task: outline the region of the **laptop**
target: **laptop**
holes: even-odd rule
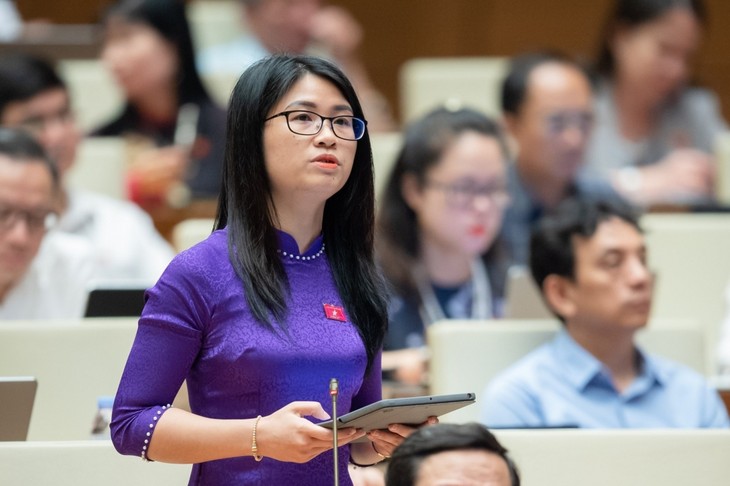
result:
[[[554,316],[549,310],[543,301],[542,296],[527,267],[521,266],[513,266],[508,269],[505,293],[505,317],[512,319],[537,319],[554,318]]]
[[[26,441],[38,383],[34,377],[0,377],[0,441]]]
[[[86,307],[84,317],[140,317],[145,303],[144,296],[147,286],[141,285],[107,285],[96,286],[90,289]]]

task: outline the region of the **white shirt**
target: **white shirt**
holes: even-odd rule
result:
[[[87,285],[93,273],[93,263],[92,252],[88,242],[81,238],[51,231],[45,236],[38,253],[21,280],[12,288],[0,304],[0,320],[25,319],[83,318],[87,297]]]
[[[101,281],[134,281],[150,286],[155,283],[175,254],[173,249],[156,230],[149,215],[133,203],[98,194],[82,191],[70,191],[69,196],[69,204],[59,223],[58,230],[86,238],[93,249],[95,267],[94,278]]]

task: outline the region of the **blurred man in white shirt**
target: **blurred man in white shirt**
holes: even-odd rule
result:
[[[73,236],[48,232],[57,220],[53,202],[59,189],[59,176],[54,163],[47,157],[42,148],[32,137],[21,131],[0,128],[0,319],[59,318],[82,317],[87,296],[86,286],[93,272],[93,264],[90,248],[84,240]]]

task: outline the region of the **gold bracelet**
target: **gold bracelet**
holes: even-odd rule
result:
[[[259,421],[263,416],[259,415],[255,420],[252,431],[252,443],[251,450],[253,458],[259,463],[264,457],[258,454],[257,438],[256,436],[257,432],[257,428]]]
[[[372,449],[373,449],[375,453],[379,456],[380,460],[379,462],[381,462],[389,458],[389,456],[386,456],[380,453],[379,453],[374,444],[374,442],[371,442]]]

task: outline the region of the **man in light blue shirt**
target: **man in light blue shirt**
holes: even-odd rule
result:
[[[569,200],[539,223],[532,235],[530,247],[530,268],[547,304],[563,322],[564,328],[553,340],[532,352],[492,381],[482,395],[481,421],[490,427],[516,427],[664,428],[729,427],[728,415],[717,393],[709,387],[700,374],[684,366],[646,353],[636,347],[633,335],[648,322],[653,290],[653,279],[646,263],[646,248],[636,215],[616,201],[610,202]]]

